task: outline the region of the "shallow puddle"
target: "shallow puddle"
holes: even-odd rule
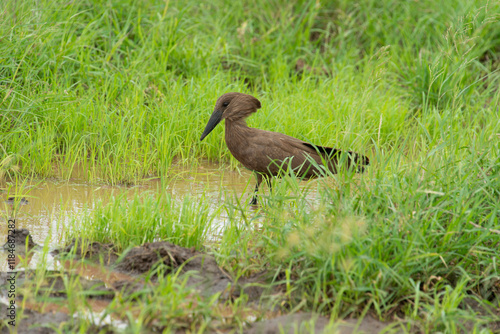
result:
[[[157,178],[145,181],[135,186],[115,186],[91,184],[75,178],[67,181],[47,180],[24,184],[22,190],[16,193],[13,187],[4,190],[0,195],[0,218],[3,222],[0,226],[0,246],[6,242],[8,217],[15,217],[15,228],[28,228],[33,238],[34,242],[42,246],[46,243],[50,250],[61,245],[62,228],[69,225],[72,219],[83,215],[84,211],[94,208],[96,202],[101,201],[106,202],[113,196],[125,195],[131,199],[138,193],[150,192],[154,193],[166,191],[175,200],[182,202],[186,196],[203,199],[209,203],[213,211],[218,210],[228,197],[235,198],[244,203],[249,201],[255,185],[255,179],[251,172],[244,169],[236,171],[223,167],[218,163],[204,162],[193,168],[172,167],[168,177],[163,182]],[[219,210],[213,222],[214,231],[217,235],[229,219],[225,210]],[[7,271],[7,253],[0,247],[0,271]],[[37,260],[30,259],[26,263],[32,268],[36,267]],[[15,204],[8,197],[15,197],[19,203]],[[267,192],[267,187],[263,186],[260,193]],[[54,261],[49,254],[48,264]]]
[[[211,204],[214,211],[224,202],[227,196],[238,196],[247,201],[252,191],[255,180],[252,174],[245,170],[239,172],[225,168],[221,168],[221,164],[206,162],[193,169],[186,169],[173,167],[166,182],[161,182],[159,178],[145,181],[138,185],[130,187],[122,186],[96,185],[77,179],[71,179],[67,181],[45,180],[26,184],[23,190],[16,193],[13,188],[0,194],[0,212],[2,223],[0,227],[0,245],[6,243],[8,217],[15,217],[15,227],[28,229],[36,243],[43,246],[46,241],[50,249],[60,244],[62,227],[68,225],[73,218],[82,215],[85,210],[92,209],[99,200],[106,202],[110,197],[124,194],[131,199],[138,193],[165,191],[181,203],[187,195],[198,199],[202,197]],[[6,252],[0,249],[0,270],[4,272],[7,268]],[[227,218],[224,212],[215,218],[214,224],[223,226]],[[19,202],[23,197],[27,202],[23,201],[16,205],[8,198],[16,196]],[[34,261],[30,261],[32,267]]]

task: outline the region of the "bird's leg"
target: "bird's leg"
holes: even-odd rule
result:
[[[262,174],[258,173],[256,173],[256,177],[257,181],[255,188],[253,197],[250,203],[250,205],[257,205],[257,194],[259,187],[259,186],[262,181]]]

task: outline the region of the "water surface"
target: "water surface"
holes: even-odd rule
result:
[[[7,219],[14,217],[16,228],[28,228],[36,244],[43,245],[46,241],[51,249],[60,245],[63,227],[68,225],[75,217],[82,216],[85,210],[93,209],[99,200],[106,202],[113,196],[125,195],[131,199],[138,193],[148,192],[152,193],[165,191],[171,195],[173,199],[182,202],[187,195],[193,198],[202,198],[210,203],[212,210],[217,210],[224,202],[227,196],[239,196],[246,202],[253,189],[255,180],[251,173],[245,170],[236,171],[223,167],[217,163],[204,162],[195,168],[189,169],[173,166],[168,177],[162,183],[160,179],[146,180],[135,186],[112,186],[101,184],[92,184],[77,178],[73,178],[65,181],[55,180],[33,181],[25,184],[23,188],[16,192],[13,187],[7,187],[0,195],[0,211],[2,224],[0,226],[0,244],[5,244],[7,233]],[[228,218],[224,212],[219,212],[213,224],[223,226]],[[6,252],[0,250],[0,270],[7,270]],[[27,204],[21,203],[16,205],[7,199],[15,196],[19,201],[22,197],[27,200]]]

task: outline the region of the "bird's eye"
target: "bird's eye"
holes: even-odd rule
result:
[[[229,102],[225,101],[227,102],[223,102],[223,107],[227,107],[229,104]]]

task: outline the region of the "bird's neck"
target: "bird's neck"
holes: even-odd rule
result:
[[[233,155],[235,155],[234,151],[238,151],[237,147],[243,145],[247,145],[247,139],[250,134],[252,129],[248,127],[244,119],[233,120],[225,119],[225,136],[226,144]]]

